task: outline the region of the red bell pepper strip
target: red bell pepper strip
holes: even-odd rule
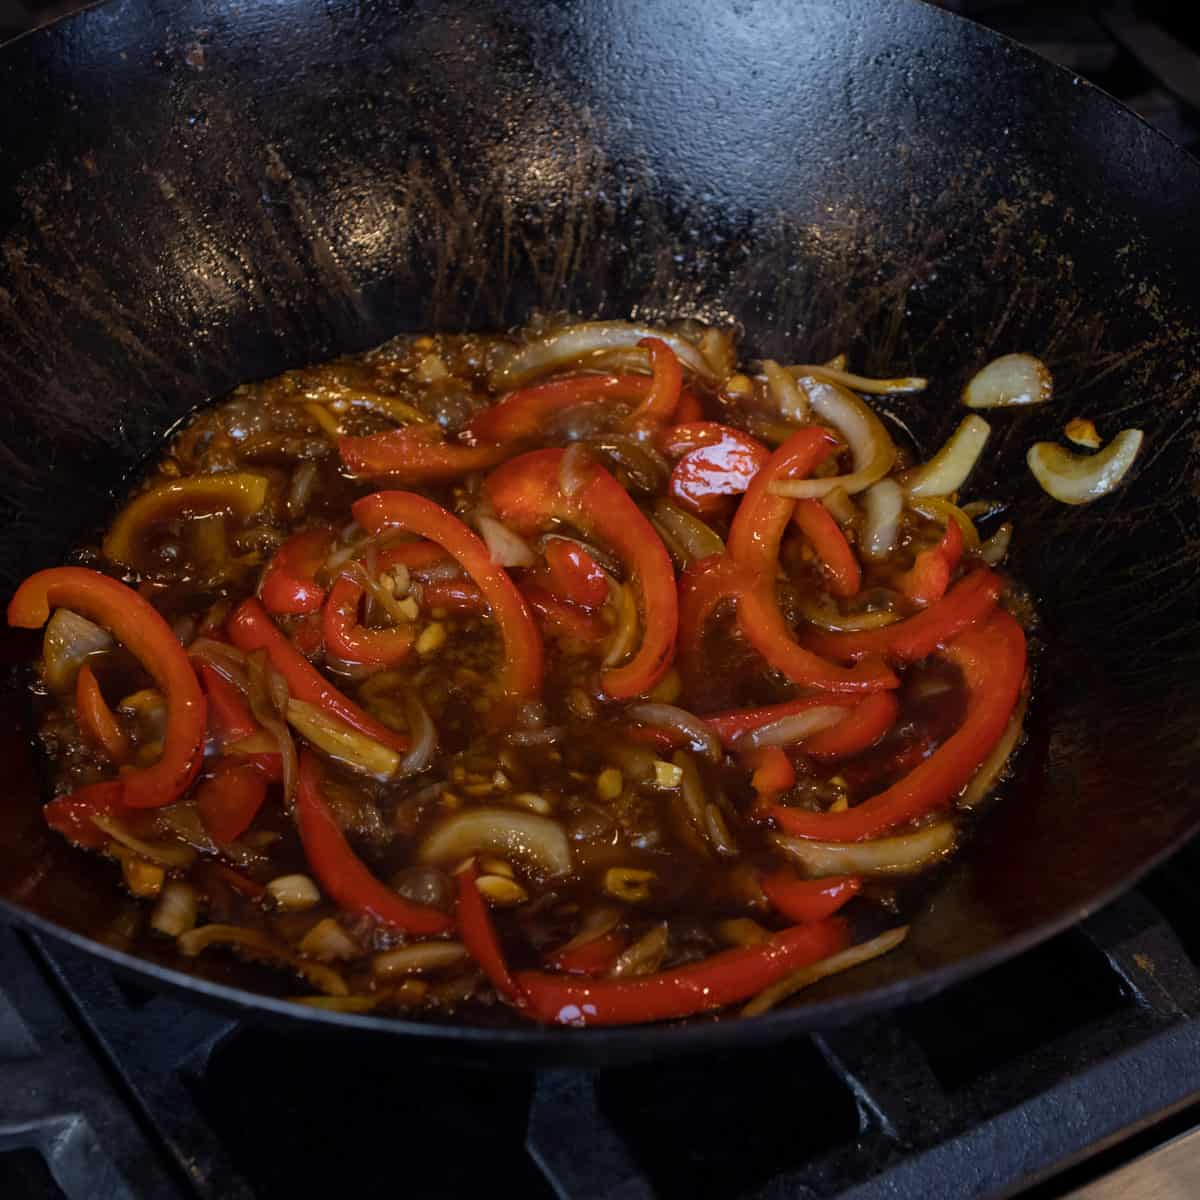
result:
[[[668,344],[655,337],[641,338],[638,345],[647,350],[650,357],[652,369],[652,379],[650,387],[641,405],[625,422],[626,428],[633,430],[651,429],[664,425],[672,419],[679,401],[682,383],[682,370],[677,356]]]
[[[315,754],[306,750],[301,753],[295,812],[299,834],[307,860],[322,887],[343,910],[370,916],[384,924],[413,935],[432,936],[448,932],[455,926],[451,916],[436,909],[411,903],[379,881],[355,854],[333,816],[323,796],[321,766]]]
[[[794,766],[781,746],[752,747],[743,757],[745,765],[752,771],[751,785],[759,797],[776,796],[795,785],[796,773]]]
[[[425,539],[396,544],[382,549],[378,556],[378,568],[382,573],[401,563],[420,580],[421,598],[427,608],[442,607],[451,611],[469,613],[484,613],[488,611],[488,605],[478,587],[465,578],[427,578],[438,568],[455,561],[452,555],[437,543]]]
[[[316,612],[294,618],[289,624],[287,636],[298,651],[308,660],[316,660],[324,653],[324,644],[321,612]]]
[[[787,870],[761,876],[759,881],[763,891],[771,905],[790,921],[800,923],[821,921],[831,917],[861,890],[861,881],[858,877],[838,876],[816,879],[800,879]]]
[[[47,803],[42,810],[43,818],[49,826],[75,845],[90,849],[101,849],[109,842],[109,835],[93,824],[91,817],[96,814],[115,815],[121,810],[123,785],[119,778],[84,786],[69,794]]]
[[[625,938],[614,930],[576,947],[562,949],[548,957],[547,964],[553,970],[569,974],[593,976],[603,976],[610,972],[625,947]]]
[[[281,783],[283,775],[282,768],[282,756],[277,752],[242,752],[236,749],[230,749],[226,755],[213,761],[210,770],[215,774],[223,770],[233,769],[242,765],[251,766],[260,773],[267,783]]]
[[[981,627],[961,633],[943,652],[947,660],[961,668],[967,692],[966,714],[958,730],[932,754],[891,787],[842,812],[816,813],[778,806],[771,810],[781,829],[795,836],[842,842],[858,841],[881,836],[896,826],[951,804],[1002,735],[1019,697],[1026,664],[1026,641],[1018,622],[1000,609]]]
[[[746,709],[731,710],[726,712],[703,716],[704,720],[718,737],[726,749],[733,749],[742,736],[783,717],[797,715],[815,708],[842,707],[850,711],[871,699],[850,695],[815,694],[772,705]]]
[[[898,679],[879,662],[868,662],[850,673],[796,642],[778,605],[775,582],[781,540],[795,508],[795,501],[770,494],[769,487],[775,481],[805,477],[832,452],[837,442],[824,428],[808,427],[793,434],[775,452],[751,482],[732,523],[727,545],[729,557],[747,572],[747,582],[738,596],[738,627],[768,664],[797,684],[834,692],[870,692],[898,686]]]
[[[868,655],[880,655],[894,663],[913,662],[925,657],[966,629],[984,620],[993,609],[1002,590],[1001,580],[990,570],[982,568],[972,571],[960,580],[941,598],[916,615],[877,629],[853,632],[808,631],[804,636],[804,644],[813,652],[841,661],[853,661]]]
[[[466,580],[451,580],[431,581],[420,585],[423,604],[429,609],[444,609],[449,612],[465,614],[486,614],[489,610],[489,606],[480,589],[474,584]]]
[[[467,435],[480,442],[505,444],[535,438],[543,433],[546,422],[553,414],[587,403],[603,401],[645,401],[653,389],[654,378],[641,375],[587,375],[554,379],[511,392],[496,404],[475,416],[466,427]]]
[[[709,516],[721,511],[725,497],[744,493],[755,476],[769,460],[771,454],[763,445],[745,433],[714,422],[697,422],[689,425],[674,425],[664,436],[664,452],[670,456],[681,455],[673,468],[669,486],[670,495],[680,506],[700,516]]]
[[[578,543],[566,538],[551,538],[546,541],[544,554],[552,585],[550,590],[566,601],[589,609],[601,607],[609,598],[608,577],[590,553]]]
[[[488,907],[476,884],[480,873],[476,860],[472,858],[469,863],[457,872],[455,878],[457,890],[457,918],[459,934],[468,952],[478,964],[497,991],[519,1007],[524,1003],[523,996],[508,968]]]
[[[208,662],[197,662],[197,668],[208,700],[208,729],[210,734],[223,745],[241,741],[262,732],[262,728],[254,717],[240,690],[226,679]]]
[[[157,807],[172,802],[190,785],[198,770],[202,759],[207,705],[184,648],[162,616],[138,592],[107,576],[81,567],[60,567],[41,571],[24,580],[8,605],[8,624],[22,628],[39,629],[48,619],[52,608],[67,607],[110,629],[151,675],[166,700],[168,714],[163,753],[156,763],[144,768],[125,767],[121,773],[122,803],[129,807]]]
[[[204,828],[212,839],[219,844],[232,842],[249,828],[266,798],[267,780],[257,767],[247,762],[223,769],[201,782],[196,793],[197,806]]]
[[[521,534],[530,536],[561,520],[608,545],[624,562],[638,596],[642,622],[642,640],[632,659],[624,665],[605,669],[601,677],[602,690],[613,699],[626,699],[649,691],[671,667],[678,622],[678,605],[674,573],[668,554],[656,531],[614,477],[599,464],[591,464],[582,487],[570,497],[561,491],[559,481],[563,450],[549,449],[523,455],[500,466],[485,482],[485,492],[500,518]]]
[[[849,711],[844,719],[835,725],[814,734],[803,741],[802,750],[808,757],[828,761],[850,757],[874,746],[894,724],[899,714],[899,703],[891,692],[877,692],[865,697]]]
[[[77,720],[82,731],[118,766],[127,760],[132,750],[130,739],[121,728],[113,712],[104,699],[94,674],[89,665],[85,664],[80,668],[77,678],[76,693]]]
[[[369,628],[359,623],[359,610],[365,589],[356,581],[346,576],[340,576],[331,587],[323,612],[323,638],[326,650],[349,664],[393,667],[406,660],[410,654],[416,635],[413,625],[399,625],[389,628]]]
[[[318,611],[324,602],[326,590],[315,582],[315,576],[330,555],[335,535],[331,528],[317,527],[296,533],[279,547],[265,575],[258,593],[266,610],[277,615],[299,615]]]
[[[365,735],[403,754],[409,749],[409,738],[384,726],[328,682],[291,643],[277,627],[257,600],[251,597],[243,601],[230,617],[228,624],[229,637],[244,654],[264,649],[274,669],[284,678],[293,698],[318,706]]]
[[[520,971],[513,976],[529,1002],[524,1012],[540,1021],[575,1026],[617,1025],[679,1018],[719,1008],[747,999],[793,971],[838,953],[850,943],[849,931],[843,919],[835,917],[825,921],[794,926],[772,935],[766,943],[719,952],[704,960],[648,976],[586,981],[544,972]]]
[[[683,425],[701,422],[705,419],[702,401],[695,393],[685,387],[680,393],[679,401],[673,418],[676,425]],[[664,435],[669,434],[669,429],[664,431]]]
[[[689,564],[679,583],[679,645],[682,667],[689,672],[704,669],[703,640],[707,624],[719,605],[731,598],[736,600],[746,586],[747,574],[726,555],[713,555]]]
[[[510,451],[500,446],[476,446],[447,441],[439,428],[431,423],[393,429],[368,436],[339,438],[338,447],[343,463],[352,475],[370,478],[385,478],[396,484],[411,486],[417,484],[453,481],[470,472],[488,469],[503,460]]]
[[[535,612],[547,632],[569,637],[582,642],[595,644],[603,641],[611,631],[599,615],[584,610],[562,600],[534,584],[522,583],[520,590],[530,608]]]
[[[493,561],[485,543],[459,519],[430,500],[411,492],[383,491],[361,498],[351,508],[356,521],[373,534],[395,526],[440,544],[459,562],[480,589],[501,632],[506,658],[499,678],[510,707],[535,699],[540,691],[543,671],[543,645],[530,610],[507,572]]]
[[[621,730],[624,737],[633,743],[650,746],[662,753],[669,753],[676,749],[682,748],[688,744],[688,738],[680,732],[656,726],[651,726],[638,722],[627,722]]]
[[[961,531],[957,521],[948,520],[943,538],[938,545],[919,553],[912,567],[898,578],[897,587],[904,595],[917,604],[926,605],[941,598],[947,590],[953,572],[962,556],[964,545]]]
[[[821,501],[813,499],[797,500],[792,520],[811,544],[822,565],[824,577],[831,593],[837,597],[855,596],[861,588],[861,568],[838,522]]]

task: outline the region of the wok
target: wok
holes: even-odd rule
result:
[[[1200,273],[1200,167],[1111,99],[1015,45],[939,10],[906,0],[696,2],[547,0],[329,0],[323,3],[118,0],[11,45],[0,56],[5,112],[0,154],[0,569],[4,590],[94,532],[139,464],[192,408],[244,381],[375,344],[402,330],[505,327],[538,307],[607,316],[684,314],[741,322],[745,352],[803,361],[846,350],[858,370],[933,376],[928,394],[884,401],[883,409],[927,451],[957,423],[959,388],[989,356],[1020,349],[1044,355],[1057,380],[1052,406],[999,413],[975,494],[1011,501],[1017,526],[1014,572],[1033,587],[1044,622],[1031,739],[1005,799],[923,905],[905,950],[811,992],[808,1003],[754,1020],[607,1031],[496,1030],[312,1012],[238,985],[264,986],[246,967],[129,956],[118,934],[122,902],[108,875],[44,833],[20,681],[5,684],[4,761],[9,785],[0,820],[0,911],[33,929],[69,940],[150,984],[295,1028],[363,1031],[462,1055],[596,1062],[778,1039],[923,997],[1038,942],[1097,908],[1180,844],[1200,823],[1200,664],[1195,588],[1200,575]],[[1061,507],[1037,490],[1023,452],[1078,414],[1093,418],[1106,438],[1128,425],[1147,431],[1136,473],[1119,493],[1085,509]],[[5,644],[9,662],[32,648],[20,639]]]

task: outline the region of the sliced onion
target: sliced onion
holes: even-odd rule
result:
[[[59,607],[54,612],[46,626],[43,639],[42,676],[48,688],[54,693],[63,693],[73,687],[80,668],[89,656],[110,650],[115,644],[113,637],[106,629],[69,609]]]
[[[964,548],[968,551],[977,550],[980,545],[979,536],[971,516],[962,508],[941,497],[931,496],[922,498],[909,498],[909,508],[931,519],[947,523],[952,520],[957,524],[963,538]]]
[[[918,497],[945,496],[960,489],[978,460],[991,431],[987,421],[973,414],[966,417],[947,441],[928,462],[914,470],[906,477],[905,486],[910,496]]]
[[[274,738],[281,756],[281,771],[285,802],[290,804],[294,796],[298,772],[298,760],[294,741],[285,722],[278,714],[270,698],[265,652],[257,651],[246,657],[248,682],[247,699],[253,715],[266,732]]]
[[[203,662],[210,666],[225,679],[238,687],[244,694],[248,691],[247,664],[246,656],[231,645],[210,638],[198,637],[188,647],[189,657]]]
[[[1040,360],[1030,355],[1017,353],[1001,356],[988,363],[969,382],[963,392],[963,404],[974,409],[1031,405],[1050,401],[1053,392],[1052,375]]]
[[[666,922],[662,921],[653,926],[648,932],[621,953],[611,970],[610,975],[615,978],[628,978],[649,975],[659,970],[666,956],[669,943],[669,930]]]
[[[265,887],[279,909],[300,910],[312,907],[321,901],[320,891],[309,876],[302,874],[290,874],[273,878]]]
[[[813,411],[820,420],[834,427],[843,437],[851,449],[853,470],[850,474],[817,479],[785,480],[771,485],[769,490],[774,494],[796,498],[821,498],[839,487],[849,495],[857,494],[883,478],[896,460],[896,448],[884,425],[865,403],[852,393],[834,383],[814,381],[805,386]]]
[[[318,468],[316,463],[310,460],[304,462],[297,467],[291,478],[286,501],[287,512],[290,519],[295,520],[302,516],[308,507],[318,479]]]
[[[791,973],[763,990],[741,1010],[741,1016],[756,1016],[767,1011],[797,992],[825,978],[845,971],[888,953],[904,941],[909,931],[908,925],[897,928]]]
[[[402,776],[416,774],[424,770],[431,762],[437,749],[437,732],[436,727],[428,711],[415,691],[409,691],[405,698],[405,713],[411,749],[400,759],[397,774]]]
[[[1023,733],[1025,716],[1028,704],[1028,694],[1024,690],[1002,735],[969,782],[957,802],[957,807],[968,811],[977,807],[988,797],[1005,768]]]
[[[390,978],[444,968],[464,961],[467,957],[467,950],[462,943],[454,941],[432,941],[412,944],[376,954],[372,961],[372,973],[378,978]]]
[[[1092,420],[1081,418],[1073,418],[1067,422],[1064,430],[1065,436],[1074,444],[1093,450],[1099,449],[1102,444],[1102,440]]]
[[[721,756],[720,742],[707,723],[690,712],[676,706],[658,703],[646,703],[633,706],[626,711],[630,717],[645,724],[678,732],[686,738],[691,749],[705,755],[713,761],[719,761]]]
[[[422,843],[418,856],[421,862],[440,864],[456,864],[473,854],[483,852],[520,859],[542,875],[554,877],[571,873],[572,861],[568,839],[560,823],[548,817],[522,810],[494,807],[482,807],[461,811],[441,820]]]
[[[628,484],[634,490],[650,494],[661,491],[671,473],[671,465],[664,456],[650,446],[630,436],[616,433],[606,433],[592,438],[584,444],[624,471],[628,478]]]
[[[1041,487],[1053,498],[1069,505],[1085,504],[1100,498],[1112,491],[1119,485],[1139,452],[1143,439],[1142,430],[1126,429],[1117,434],[1105,449],[1089,456],[1075,454],[1053,443],[1041,442],[1032,446],[1027,455],[1028,465]]]
[[[525,567],[532,566],[536,561],[536,557],[529,545],[518,535],[493,516],[479,515],[476,519],[476,525],[490,553],[492,562],[504,568]]]
[[[1011,522],[1004,522],[980,548],[980,557],[990,566],[998,565],[1007,556],[1013,533],[1013,526]]]
[[[807,394],[798,386],[794,377],[773,360],[764,360],[762,367],[767,382],[768,396],[783,419],[802,425],[811,419],[811,408]]]
[[[799,713],[786,715],[747,732],[737,739],[738,748],[791,745],[838,723],[846,717],[848,711],[845,707],[821,706]]]
[[[296,956],[289,950],[261,932],[238,926],[223,924],[209,924],[182,934],[177,939],[178,948],[186,957],[195,957],[210,946],[221,945],[235,947],[256,958],[264,958],[284,964],[301,974],[317,989],[329,995],[344,996],[349,994],[349,989],[341,975],[331,968]]]
[[[775,834],[771,836],[772,843],[813,877],[840,875],[888,876],[914,873],[944,857],[952,850],[957,838],[953,822],[943,821],[909,834],[853,843],[824,842]]]
[[[803,364],[790,366],[786,369],[796,378],[811,378],[858,392],[870,394],[898,394],[924,391],[929,381],[922,377],[900,377],[888,379],[876,379],[848,372],[832,365]]]
[[[674,549],[683,566],[703,558],[725,553],[725,544],[718,534],[702,520],[664,499],[656,502],[651,519],[670,549]]]
[[[867,557],[877,559],[885,557],[895,549],[899,535],[899,524],[904,505],[904,494],[899,485],[892,479],[884,479],[871,486],[865,494],[865,512],[861,542],[862,551]]]
[[[190,884],[176,880],[166,882],[150,920],[151,928],[173,939],[195,927],[198,910],[198,898],[195,890]]]
[[[287,720],[299,733],[320,750],[351,769],[382,779],[389,779],[397,773],[401,760],[396,751],[366,736],[319,707],[300,700],[290,699],[287,703]]]
[[[699,350],[709,365],[716,379],[722,381],[728,378],[735,370],[737,360],[734,335],[730,329],[710,326],[702,332],[699,342]]]
[[[317,922],[304,936],[298,945],[298,949],[301,954],[323,961],[333,961],[357,958],[362,952],[360,947],[334,918],[328,917]]]
[[[858,511],[845,489],[839,485],[827,493],[822,498],[822,502],[842,527],[851,524],[858,515]]]
[[[91,816],[92,823],[116,842],[152,862],[169,867],[186,868],[196,861],[196,852],[189,846],[174,842],[149,842],[132,834],[116,819],[106,813],[94,812]]]
[[[594,460],[586,444],[581,442],[572,442],[564,452],[559,471],[559,486],[562,493],[569,497],[577,496],[589,480]]]
[[[623,916],[623,910],[613,905],[602,905],[588,909],[584,914],[578,932],[555,953],[561,955],[591,943],[606,935],[619,925]]]
[[[627,583],[618,586],[615,592],[615,605],[617,616],[617,624],[610,638],[603,661],[603,667],[612,667],[624,661],[633,650],[637,643],[639,631],[639,616],[637,602],[632,588]]]
[[[855,632],[886,627],[902,618],[899,613],[889,609],[866,610],[855,613],[842,613],[835,605],[825,604],[804,595],[799,602],[800,613],[806,621],[830,632]]]
[[[712,386],[720,382],[710,364],[693,344],[678,336],[649,326],[620,321],[594,321],[569,326],[519,347],[490,374],[490,389],[498,392],[518,387],[539,375],[569,365],[598,352],[635,346],[644,337],[656,337],[670,346],[685,367]]]

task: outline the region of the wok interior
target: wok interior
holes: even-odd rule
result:
[[[930,391],[878,405],[924,449],[937,445],[960,418],[960,387],[991,356],[1021,349],[1044,357],[1056,377],[1052,406],[993,414],[993,435],[970,495],[1008,500],[1017,529],[1010,568],[1035,594],[1044,623],[1029,747],[981,835],[940,883],[903,952],[822,985],[826,997],[908,979],[914,996],[946,979],[927,972],[1088,910],[1194,828],[1200,815],[1200,678],[1195,598],[1200,462],[1196,417],[1200,283],[1179,268],[1196,235],[1197,167],[1106,98],[988,33],[922,5],[884,2],[743,7],[638,5],[349,4],[318,6],[110,5],[10,47],[0,58],[9,132],[0,148],[0,567],[6,588],[96,531],[137,466],[194,406],[241,382],[372,345],[402,330],[509,327],[539,307],[590,316],[694,316],[740,324],[743,352],[803,362],[846,351],[857,371],[932,376]],[[123,905],[108,874],[43,835],[17,684],[7,686],[4,759],[10,788],[0,819],[0,895],[87,935],[111,926]],[[1023,462],[1033,440],[1056,439],[1070,416],[1091,417],[1106,438],[1131,425],[1147,432],[1133,481],[1093,507],[1066,509],[1039,492]],[[206,958],[199,970],[259,986],[263,976]]]

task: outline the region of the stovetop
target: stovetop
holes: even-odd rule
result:
[[[0,1198],[13,1200],[271,1200],[313,1195],[448,1197],[503,1195],[621,1200],[723,1197],[813,1200],[934,1200],[975,1197],[1057,1200],[1101,1177],[1116,1181],[1105,1195],[1132,1195],[1124,1177],[1106,1173],[1200,1120],[1200,850],[1190,848],[1130,894],[1052,942],[918,1007],[772,1048],[606,1072],[468,1070],[415,1057],[402,1045],[297,1038],[237,1023],[170,997],[133,989],[86,956],[0,925]],[[942,0],[942,6],[998,28],[1112,93],[1194,153],[1200,152],[1200,62],[1178,14],[1192,6],[1165,2],[1029,3],[1024,0]],[[0,0],[0,41],[79,7],[78,0]]]
[[[0,925],[0,1195],[9,1200],[277,1200],[312,1195],[452,1197],[519,1194],[531,1200],[672,1200],[712,1198],[882,1200],[1016,1196],[1052,1200],[1143,1148],[1135,1133],[1176,1113],[1175,1124],[1157,1125],[1149,1140],[1197,1123],[1200,1100],[1200,849],[1192,848],[1115,904],[1055,940],[919,1006],[778,1046],[605,1071],[478,1071],[416,1057],[404,1044],[290,1035],[248,1025],[118,981],[104,966],[75,951]]]

